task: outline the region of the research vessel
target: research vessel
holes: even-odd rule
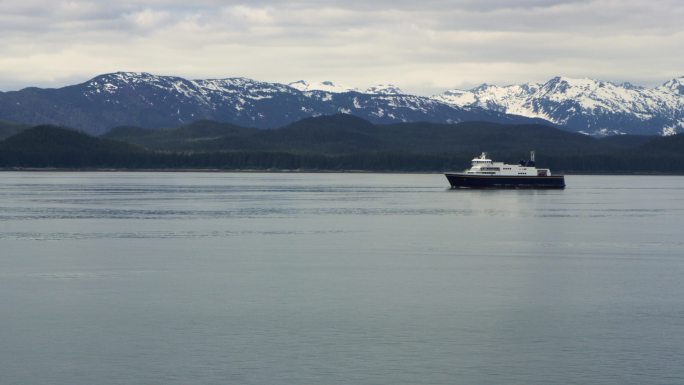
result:
[[[565,189],[564,175],[552,175],[549,168],[537,168],[535,162],[535,152],[531,151],[529,160],[521,161],[517,164],[507,164],[503,162],[495,162],[489,159],[486,152],[482,152],[480,156],[473,159],[471,167],[463,172],[445,173],[452,189],[463,188],[522,188],[545,189]]]

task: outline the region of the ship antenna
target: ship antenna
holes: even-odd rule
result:
[[[533,163],[535,160],[535,152],[533,149],[530,153],[530,159]]]

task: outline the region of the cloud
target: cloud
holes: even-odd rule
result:
[[[131,23],[134,28],[143,29],[161,28],[165,22],[169,20],[170,16],[168,11],[156,11],[146,7],[146,9],[128,14],[123,17]]]
[[[236,5],[223,8],[222,12],[228,17],[237,21],[240,21],[250,25],[255,24],[268,24],[274,22],[275,20],[272,10],[269,8],[261,8],[242,5]]]
[[[391,81],[412,92],[429,93],[452,87],[466,87],[482,83],[507,83],[545,80],[554,75],[582,76],[652,85],[682,74],[684,58],[679,47],[684,35],[684,2],[672,0],[653,1],[629,0],[463,0],[426,0],[419,2],[404,0],[303,0],[283,1],[271,0],[233,1],[123,0],[115,2],[96,0],[25,0],[20,2],[0,1],[0,32],[4,39],[0,49],[0,89],[8,90],[30,85],[57,86],[110,71],[127,70],[179,75],[192,78],[242,76],[285,83],[296,79],[331,80],[358,87]]]

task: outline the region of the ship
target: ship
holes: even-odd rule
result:
[[[535,162],[535,152],[531,151],[529,160],[521,161],[517,164],[509,164],[502,162],[495,162],[489,159],[486,152],[482,152],[480,156],[472,159],[471,167],[463,172],[445,173],[452,189],[467,188],[515,188],[546,189],[562,189],[566,187],[564,175],[552,175],[551,170],[547,168],[537,168]]]

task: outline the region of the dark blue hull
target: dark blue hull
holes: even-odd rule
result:
[[[565,188],[564,175],[542,176],[507,176],[485,175],[471,175],[456,173],[447,173],[445,175],[449,182],[452,189],[461,188],[520,188],[543,189],[561,189]]]

